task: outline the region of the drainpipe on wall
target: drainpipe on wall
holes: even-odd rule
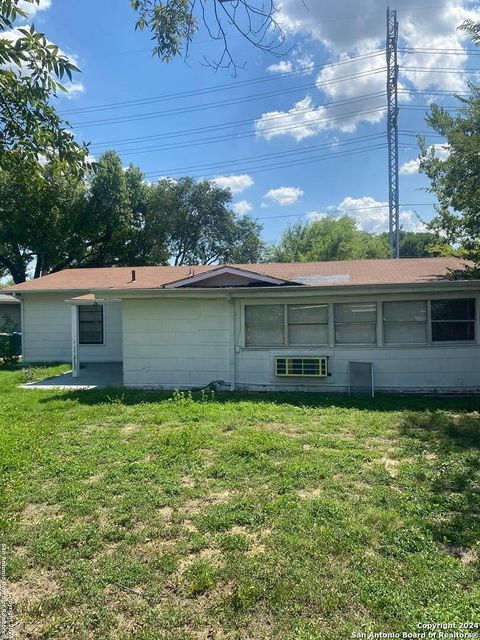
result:
[[[230,294],[227,295],[227,300],[230,306],[231,311],[230,318],[230,391],[234,391],[236,382],[236,366],[235,327],[235,302]]]

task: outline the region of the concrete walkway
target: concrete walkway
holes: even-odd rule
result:
[[[78,378],[73,378],[70,371],[64,374],[42,380],[21,385],[21,388],[30,389],[49,389],[72,390],[86,390],[98,388],[113,387],[119,387],[123,386],[123,378],[122,363],[88,363],[81,365],[80,374]]]

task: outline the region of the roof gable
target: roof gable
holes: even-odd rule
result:
[[[194,271],[187,277],[168,283],[164,286],[169,289],[176,288],[203,287],[211,288],[261,286],[283,285],[288,283],[288,280],[263,274],[229,265],[222,265],[209,271],[195,275]]]

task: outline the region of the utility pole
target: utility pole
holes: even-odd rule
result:
[[[397,51],[398,41],[398,28],[397,11],[387,7],[387,33],[386,48],[387,70],[387,100],[388,106],[387,127],[388,149],[389,193],[389,231],[390,257],[394,259],[400,257],[399,184],[398,143],[398,55]]]

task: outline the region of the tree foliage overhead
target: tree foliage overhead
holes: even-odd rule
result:
[[[49,42],[43,34],[36,31],[33,26],[15,26],[17,18],[24,18],[28,15],[22,7],[27,3],[38,4],[40,0],[0,0],[0,167],[11,166],[14,161],[29,162],[32,170],[39,169],[33,162],[41,157],[48,161],[67,160],[72,168],[82,171],[86,168],[87,148],[77,144],[67,125],[60,117],[50,101],[60,91],[66,91],[60,81],[65,77],[72,80],[72,73],[78,70],[68,57],[62,54],[57,46]]]
[[[231,198],[231,192],[227,189],[222,189],[208,181],[195,182],[192,178],[186,177],[176,181],[165,179],[153,186],[146,220],[147,240],[151,242],[154,251],[161,247],[166,248],[169,256],[175,265],[192,264],[211,264],[217,262],[254,262],[260,260],[263,247],[260,237],[261,226],[249,218],[239,217],[228,208]],[[152,256],[160,260],[162,256]]]
[[[8,170],[0,170],[0,269],[10,274],[16,283],[24,281],[29,273],[36,277],[68,267],[140,266],[172,263],[254,262],[261,260],[263,247],[260,237],[261,227],[250,218],[238,216],[229,209],[231,193],[208,182],[196,182],[188,177],[176,182],[165,180],[153,185],[146,182],[140,170],[132,165],[125,170],[118,155],[111,150],[101,156],[94,171],[83,179],[65,162],[48,163],[33,171],[36,161],[17,163]]]
[[[205,63],[217,69],[222,68],[235,72],[239,66],[231,47],[232,33],[245,39],[258,49],[266,53],[278,56],[285,54],[284,45],[285,37],[282,29],[276,19],[277,8],[274,0],[266,0],[262,2],[255,0],[130,0],[131,5],[138,15],[136,27],[143,30],[148,29],[155,44],[153,53],[166,62],[176,57],[183,55],[188,58],[190,46],[196,33],[202,26],[210,38],[219,43],[220,53],[214,61],[204,56]]]
[[[472,261],[476,266],[475,270],[467,269],[462,275],[478,275],[480,267],[480,88],[470,85],[471,95],[467,98],[460,98],[463,107],[453,115],[439,105],[433,104],[427,119],[427,124],[445,139],[449,154],[447,158],[442,160],[435,156],[434,150],[426,145],[424,138],[420,138],[420,169],[430,180],[428,191],[435,194],[438,201],[437,214],[429,224],[430,230],[434,232],[440,242],[445,242],[456,247],[456,254]],[[466,23],[464,27],[476,42],[480,42],[480,25]]]
[[[268,261],[279,262],[306,262],[388,257],[389,253],[388,240],[380,236],[376,236],[360,230],[354,218],[346,215],[339,218],[328,217],[303,223],[295,224],[285,231],[279,243],[271,248],[268,257]]]

